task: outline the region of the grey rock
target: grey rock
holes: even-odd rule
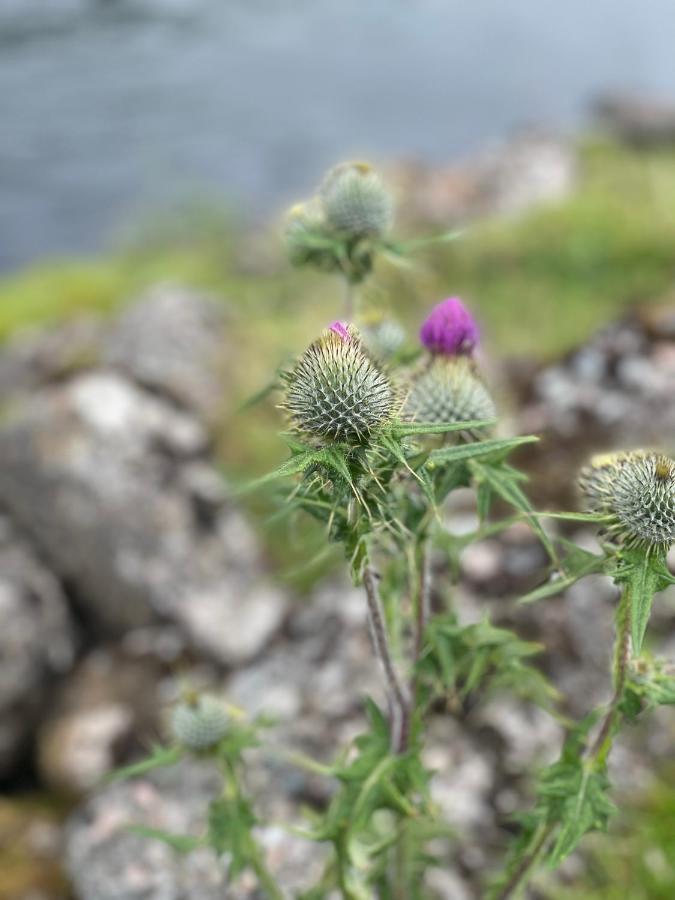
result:
[[[227,348],[224,305],[191,290],[169,284],[155,286],[119,316],[105,340],[103,350],[104,361],[138,383],[173,399],[182,406],[195,411],[204,419],[211,421],[225,410],[227,393],[224,389],[224,379]]]
[[[203,831],[208,804],[221,790],[220,776],[210,764],[186,761],[177,766],[157,772],[151,777],[111,786],[91,798],[71,819],[66,834],[66,858],[76,895],[81,900],[219,900],[226,895],[225,867],[211,851],[204,850],[180,857],[163,843],[132,834],[127,827],[131,824],[139,824],[177,834],[197,835]]]
[[[32,731],[39,716],[50,700],[53,680],[72,666],[75,649],[75,634],[60,585],[23,540],[17,536],[7,519],[0,518],[0,773],[6,772],[17,759],[18,754]]]
[[[257,542],[243,515],[212,490],[216,474],[206,460],[207,441],[203,426],[193,416],[111,372],[96,371],[42,391],[12,409],[0,425],[0,503],[10,510],[57,574],[67,580],[88,620],[108,634],[163,620],[177,623],[194,646],[226,664],[237,664],[257,653],[279,626],[286,609],[286,597],[264,577]]]
[[[635,95],[616,93],[611,93],[600,97],[594,102],[594,112],[599,122],[614,135],[629,144],[640,147],[671,145],[675,143],[675,104],[666,100]]]

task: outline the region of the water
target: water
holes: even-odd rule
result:
[[[437,162],[464,155],[522,125],[535,122],[566,129],[579,123],[590,97],[605,88],[626,88],[675,96],[672,41],[675,30],[674,0],[400,0],[33,0],[0,0],[0,269],[22,265],[46,254],[94,252],[138,213],[193,191],[238,206],[246,216],[272,212],[313,187],[323,169],[340,158],[416,156]]]

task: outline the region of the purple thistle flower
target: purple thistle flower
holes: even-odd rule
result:
[[[420,340],[431,353],[451,356],[461,354],[471,354],[479,339],[478,325],[459,298],[452,297],[444,300],[435,306],[423,324],[420,331]]]
[[[349,341],[351,338],[351,336],[347,326],[345,323],[339,321],[335,321],[329,325],[329,330],[336,334],[344,341]]]

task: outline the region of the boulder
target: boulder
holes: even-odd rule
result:
[[[265,577],[256,538],[244,517],[229,501],[207,456],[208,442],[203,425],[191,414],[112,371],[96,370],[49,387],[10,408],[0,424],[0,503],[16,518],[55,573],[65,581],[86,623],[106,635],[162,620],[177,623],[195,647],[225,664],[237,664],[254,656],[277,629],[286,611],[286,596]]]
[[[72,666],[75,650],[75,632],[60,585],[6,518],[0,516],[0,774],[7,772],[19,759],[40,715],[49,704],[54,680],[67,671]]]

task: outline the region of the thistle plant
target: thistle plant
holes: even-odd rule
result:
[[[341,546],[353,583],[362,587],[373,652],[382,673],[382,699],[366,699],[366,730],[330,764],[292,757],[337,784],[329,804],[301,829],[306,838],[331,847],[323,875],[298,900],[321,900],[338,896],[350,900],[425,900],[432,897],[423,873],[434,860],[430,839],[448,830],[438,817],[422,752],[429,717],[497,693],[515,695],[560,719],[558,694],[533,661],[542,648],[489,621],[463,623],[446,588],[435,583],[440,572],[448,583],[457,577],[458,559],[467,545],[522,521],[528,523],[550,558],[550,578],[520,602],[545,600],[593,572],[609,574],[619,589],[610,701],[569,727],[560,759],[539,774],[534,808],[520,818],[520,835],[483,896],[503,899],[521,895],[543,864],[555,869],[589,831],[605,828],[613,811],[606,763],[621,725],[657,704],[675,703],[675,680],[666,662],[641,654],[653,596],[675,580],[666,567],[666,553],[675,540],[675,462],[651,450],[626,452],[593,459],[579,477],[588,512],[539,515],[532,508],[522,487],[526,477],[507,460],[513,450],[537,438],[500,435],[497,406],[473,356],[480,337],[474,317],[460,299],[451,296],[434,307],[420,329],[420,349],[414,364],[381,342],[367,319],[362,334],[352,322],[352,301],[345,319],[332,322],[282,375],[280,406],[287,420],[288,459],[248,488],[261,488],[282,481],[282,514],[312,516],[330,542]],[[171,714],[171,743],[123,774],[133,776],[191,753],[211,758],[223,771],[224,792],[209,809],[207,834],[196,841],[228,854],[232,876],[247,868],[256,874],[263,894],[274,899],[286,896],[271,874],[254,836],[255,804],[244,790],[247,749],[264,740],[262,722],[250,723],[212,697],[190,695]],[[371,273],[377,254],[402,253],[404,245],[391,243],[392,202],[379,177],[367,165],[347,164],[329,172],[315,197],[289,214],[285,239],[291,263],[341,273],[350,288]],[[446,531],[442,511],[451,493],[467,486],[474,491],[480,525],[461,537]],[[550,533],[543,523],[552,519],[579,521],[598,529],[601,552],[592,553]],[[149,835],[188,850],[194,841],[144,830]],[[495,508],[511,507],[507,518],[495,518]]]

